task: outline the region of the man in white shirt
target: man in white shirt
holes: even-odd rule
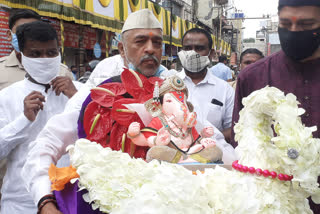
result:
[[[226,67],[227,61],[227,57],[224,55],[223,55],[219,57],[219,63],[216,65],[210,68],[209,71],[219,78],[228,82],[231,82],[232,80],[232,71],[227,65]]]
[[[48,24],[41,21],[36,21],[20,25],[17,30],[17,37],[19,41],[19,47],[21,51],[22,63],[27,73],[27,77],[23,80],[15,83],[1,90],[0,95],[0,159],[7,157],[7,169],[2,188],[1,213],[19,214],[22,213],[33,214],[38,211],[26,188],[21,176],[21,171],[27,155],[29,143],[35,139],[50,117],[63,111],[65,105],[77,90],[70,79],[66,79],[57,76],[59,72],[61,59],[58,44],[58,38],[55,30]]]
[[[178,74],[184,81],[187,86],[189,93],[188,100],[195,106],[195,110],[199,116],[200,120],[204,121],[207,120],[214,126],[222,132],[226,140],[229,142],[231,135],[231,124],[234,101],[234,90],[228,83],[214,76],[210,71],[208,73],[208,66],[214,51],[212,48],[212,39],[209,33],[202,29],[194,28],[185,33],[182,39],[183,51],[179,52],[179,57],[184,70]]]
[[[83,102],[89,94],[92,86],[89,82],[70,100],[63,113],[55,116],[50,119],[35,141],[30,144],[30,151],[25,165],[22,174],[33,199],[36,204],[46,198],[45,196],[51,193],[51,183],[49,179],[48,172],[51,163],[55,163],[66,151],[67,146],[74,143],[78,139],[77,132],[77,124],[80,112]],[[158,73],[161,59],[162,49],[162,26],[152,12],[147,9],[143,9],[130,14],[123,26],[122,33],[122,40],[119,44],[118,47],[125,66],[133,69],[148,77],[154,76]],[[60,213],[55,206],[55,204],[50,202],[43,206],[40,213]],[[102,72],[115,72],[109,70],[109,68],[105,68]],[[92,84],[100,83],[100,80]],[[100,73],[98,76],[102,76]]]
[[[0,90],[16,82],[24,79],[26,74],[25,70],[21,64],[21,56],[18,45],[18,41],[16,35],[16,31],[17,27],[25,23],[29,23],[34,21],[41,20],[41,16],[32,10],[24,9],[14,9],[10,12],[9,21],[9,29],[7,32],[7,38],[10,43],[14,49],[9,56],[1,57],[0,60]],[[2,180],[6,170],[6,159],[0,160],[0,189],[2,184]],[[64,76],[72,78],[71,72],[69,72],[67,67],[61,63],[60,66],[59,76]],[[1,193],[0,196],[1,199]]]

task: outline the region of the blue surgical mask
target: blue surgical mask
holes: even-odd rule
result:
[[[128,65],[129,69],[136,71],[136,68],[130,61]]]
[[[128,60],[126,52],[127,52],[125,46],[124,49],[126,61],[128,62],[128,68],[135,71],[139,72],[137,68],[132,64],[134,63],[132,63]],[[165,69],[164,67],[160,65],[157,70],[154,76],[159,77],[160,77],[160,75]]]
[[[166,70],[165,67],[160,64],[155,75],[156,77],[160,77],[161,73]]]
[[[165,70],[164,66],[160,65],[157,70],[154,76],[159,77],[160,77],[161,74],[164,70],[165,72]],[[131,63],[128,64],[129,69],[136,71],[138,71],[138,69]]]
[[[16,34],[15,34],[11,32],[12,38],[12,40],[11,44],[15,50],[15,51],[20,52],[19,48],[18,41]]]

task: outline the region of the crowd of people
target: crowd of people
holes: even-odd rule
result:
[[[125,66],[149,78],[154,76],[162,78],[177,75],[184,81],[189,93],[188,99],[194,106],[194,110],[198,116],[198,125],[204,127],[209,125],[213,127],[218,147],[233,160],[237,159],[234,149],[238,144],[234,140],[233,126],[239,119],[239,113],[243,107],[241,100],[252,92],[268,85],[276,87],[287,93],[293,93],[299,101],[301,106],[306,112],[301,119],[306,126],[320,126],[319,106],[320,102],[318,92],[320,88],[320,0],[279,0],[279,33],[282,50],[268,57],[264,57],[262,53],[256,49],[245,50],[240,57],[239,76],[233,81],[231,69],[226,66],[227,58],[220,55],[218,64],[209,68],[215,51],[212,47],[212,37],[206,30],[195,28],[188,30],[181,39],[182,49],[178,54],[183,69],[178,72],[174,69],[169,70],[161,65],[162,46],[163,38],[161,25],[151,11],[144,9],[130,14],[124,24],[121,33],[121,40],[118,45],[119,54],[105,59],[98,63],[84,85],[73,80],[77,70],[74,66],[72,74],[61,62],[57,33],[49,24],[42,21],[40,16],[34,11],[23,9],[16,10],[10,15],[8,37],[14,49],[10,55],[0,59],[0,156],[2,169],[0,175],[4,177],[1,189],[1,213],[61,213],[56,206],[55,198],[51,191],[48,170],[51,163],[65,166],[69,164],[66,154],[66,147],[78,139],[78,120],[83,103],[90,93],[91,89],[107,79],[111,82],[121,81],[119,77]],[[320,206],[309,202],[315,214],[320,212]],[[318,138],[320,131],[318,130],[312,134]]]

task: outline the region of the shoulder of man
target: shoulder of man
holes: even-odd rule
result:
[[[6,99],[7,101],[14,102],[16,101],[17,97],[13,96],[12,98],[11,94],[12,96],[12,91],[17,92],[19,91],[19,93],[21,92],[23,93],[25,91],[24,82],[23,80],[19,80],[21,81],[14,82],[11,84],[3,88],[2,89],[0,85],[0,98],[1,102],[5,100],[2,99]]]
[[[90,79],[95,78],[111,78],[109,77],[120,75],[122,70],[120,70],[124,67],[124,63],[121,56],[120,55],[116,55],[111,57],[106,58],[99,62],[93,71],[90,77]]]
[[[211,73],[207,75],[209,75],[209,79],[210,78],[214,81],[215,81],[216,84],[220,87],[226,88],[227,89],[231,89],[233,90],[229,83],[224,80],[223,80]]]
[[[224,70],[228,71],[231,70],[226,64],[222,64],[221,66]]]
[[[2,71],[6,66],[7,63],[6,63],[9,57],[10,56],[3,56],[5,57],[1,57],[0,60],[0,65]]]
[[[74,79],[72,73],[67,66],[62,63],[60,63],[60,70],[58,74],[60,76],[65,76],[70,77],[73,81]]]
[[[8,58],[10,56],[5,56],[0,58],[0,63],[4,63]]]
[[[114,56],[112,56],[104,59],[98,63],[96,67],[107,66],[105,65],[111,64],[109,65],[116,64],[122,64],[123,66],[123,60],[120,54]]]
[[[68,69],[68,68],[65,64],[61,63],[60,64],[60,68],[63,69]]]

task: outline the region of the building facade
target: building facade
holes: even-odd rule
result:
[[[0,38],[1,52],[1,56],[6,56],[12,51],[11,42],[7,40],[5,34],[8,29],[8,21],[9,13],[12,9],[19,8],[26,8],[31,9],[37,12],[56,29],[59,36],[59,41],[61,46],[63,62],[68,66],[75,65],[84,72],[85,70],[85,64],[91,60],[96,59],[101,60],[109,56],[121,38],[119,38],[122,26],[129,14],[135,11],[146,8],[152,11],[163,27],[163,34],[165,46],[164,49],[174,50],[175,52],[169,51],[164,53],[164,55],[171,56],[177,54],[177,47],[181,47],[181,38],[185,31],[197,26],[192,21],[193,19],[192,0],[180,1],[182,0],[166,1],[130,0],[110,0],[106,1],[94,0],[39,0],[35,1],[15,0],[3,0],[0,4],[1,10],[0,18],[2,28]],[[173,8],[169,10],[161,5],[168,4],[169,1]]]

